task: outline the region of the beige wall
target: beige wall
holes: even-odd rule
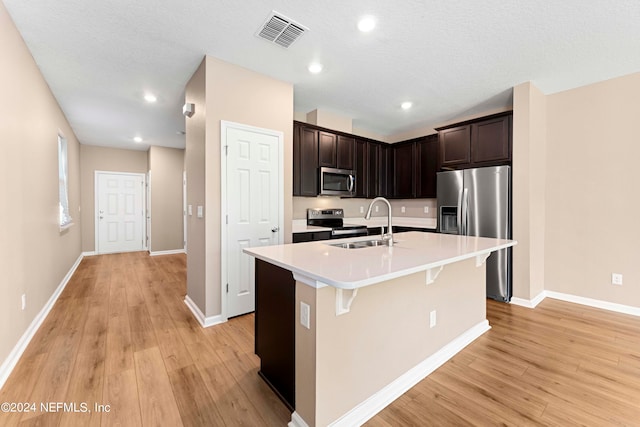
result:
[[[303,301],[311,306],[311,329],[306,329],[296,322],[296,411],[311,426],[326,426],[443,347],[461,334],[485,320],[485,267],[475,267],[475,258],[444,267],[434,284],[425,285],[426,273],[422,272],[359,289],[348,314],[335,316],[335,299],[336,289],[330,286],[315,290],[299,282],[296,285],[296,311]],[[437,326],[429,329],[429,317],[432,310],[436,310]]]
[[[640,240],[640,229],[637,225],[640,208],[638,162],[640,151],[637,122],[640,115],[640,72],[630,75],[547,96],[547,170],[546,181],[545,276],[546,289],[640,308],[640,264],[638,260],[638,244]],[[610,285],[613,272],[624,274],[623,286]]]
[[[81,241],[79,143],[38,68],[2,3],[0,3],[0,51],[3,55],[0,70],[0,124],[2,153],[0,160],[1,187],[0,234],[0,367],[81,254]],[[60,130],[68,141],[69,185],[69,206],[74,225],[61,233],[58,224],[58,169],[57,136]],[[26,310],[21,310],[21,296],[26,294]]]
[[[310,112],[306,115],[306,122],[318,126],[347,133],[352,133],[353,130],[352,125],[352,119],[331,112],[326,110],[317,109]]]
[[[186,101],[196,103],[196,115],[187,121],[187,159],[188,203],[196,205],[195,198],[204,196],[204,223],[197,225],[203,230],[204,242],[197,240],[198,248],[192,246],[192,230],[188,231],[188,274],[193,268],[198,274],[188,277],[188,295],[195,302],[206,317],[220,315],[222,311],[221,290],[221,189],[220,122],[224,120],[284,132],[284,156],[282,160],[284,181],[284,230],[285,242],[291,242],[292,195],[293,129],[293,86],[212,57],[207,57],[187,86]],[[204,111],[204,128],[199,121],[196,129],[189,122],[198,115],[199,107]],[[203,246],[204,252],[192,258],[193,253]],[[203,166],[198,159],[198,154],[205,161]],[[187,221],[191,224],[196,220],[192,218]],[[196,172],[196,176],[191,176],[191,171]],[[192,193],[190,186],[196,187]]]
[[[204,218],[197,218],[197,206],[205,206],[205,181],[206,107],[205,99],[206,85],[206,59],[204,59],[187,84],[185,90],[185,102],[195,104],[195,112],[193,116],[185,119],[186,140],[185,159],[185,169],[187,177],[187,204],[192,206],[193,215],[187,215],[187,295],[200,309],[204,315],[206,306],[205,271],[206,252],[205,247],[205,223]]]
[[[151,172],[151,243],[150,252],[180,250],[184,248],[183,186],[184,150],[171,148],[151,146],[149,150],[149,168]]]
[[[545,235],[546,217],[545,213],[546,155],[547,146],[546,133],[546,97],[532,83],[524,83],[514,88],[513,153],[513,238],[518,241],[513,253],[513,296],[529,300],[535,298],[544,290],[545,273]]]
[[[148,155],[146,151],[129,150],[109,148],[87,145],[81,145],[80,150],[82,225],[82,251],[87,252],[95,252],[95,171],[142,173],[146,174],[148,170]]]

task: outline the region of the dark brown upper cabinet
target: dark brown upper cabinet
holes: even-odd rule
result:
[[[355,138],[343,136],[338,134],[337,139],[337,154],[336,167],[340,169],[346,169],[351,170],[355,169],[354,166],[354,150]]]
[[[380,189],[381,174],[380,169],[381,144],[376,142],[368,142],[367,147],[368,168],[367,173],[367,177],[368,177],[366,197],[371,198],[375,197],[381,194]]]
[[[355,193],[354,197],[362,198],[367,197],[368,181],[369,176],[368,171],[369,161],[368,163],[367,140],[347,138],[346,139],[352,139],[353,167],[347,169],[353,169],[356,178],[355,187]],[[341,153],[339,149],[337,153]]]
[[[415,171],[415,141],[410,142],[406,142],[393,144],[393,171],[392,175],[393,183],[393,192],[392,197],[397,198],[415,198],[415,180],[416,176]]]
[[[437,129],[439,138],[440,164],[440,169],[463,169],[473,167],[503,165],[511,163],[512,137],[512,112],[498,114]]]
[[[420,139],[416,142],[416,164],[415,168],[416,174],[415,184],[416,198],[437,198],[437,186],[436,175],[438,168],[438,135],[434,134]]]
[[[318,161],[318,167],[331,167],[335,168],[337,160],[337,135],[319,130],[318,135],[319,148]]]
[[[294,123],[294,152],[293,173],[294,177],[293,182],[293,196],[308,196],[313,197],[318,195],[318,160],[319,148],[318,150],[319,131],[314,129]]]
[[[511,116],[506,117],[500,117],[472,124],[471,127],[471,155],[472,163],[477,163],[501,161],[507,161],[511,160],[511,140],[510,136],[511,130]]]
[[[466,125],[443,130],[439,132],[441,163],[441,167],[454,167],[460,165],[469,164],[471,159],[470,141],[471,135],[471,127]]]

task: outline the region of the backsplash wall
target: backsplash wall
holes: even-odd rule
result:
[[[344,209],[344,214],[346,218],[363,217],[372,199],[359,199],[332,197],[293,197],[293,219],[306,219],[306,213],[308,208],[340,208]],[[436,199],[391,199],[390,202],[392,206],[392,216],[397,217],[426,218],[436,218]],[[387,210],[384,204],[380,205],[379,211],[372,214],[374,216],[387,216]],[[423,213],[426,206],[428,209],[428,213]],[[402,214],[402,207],[406,209]]]

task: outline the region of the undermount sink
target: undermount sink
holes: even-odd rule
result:
[[[331,246],[347,249],[354,249],[370,247],[383,246],[387,246],[387,242],[379,239],[375,240],[370,240],[351,242],[340,243],[328,244]]]

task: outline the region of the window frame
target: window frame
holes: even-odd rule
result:
[[[58,212],[58,223],[60,231],[64,231],[73,225],[74,223],[70,213],[68,183],[69,179],[68,160],[68,145],[67,140],[62,132],[58,132],[57,138],[58,144]]]

